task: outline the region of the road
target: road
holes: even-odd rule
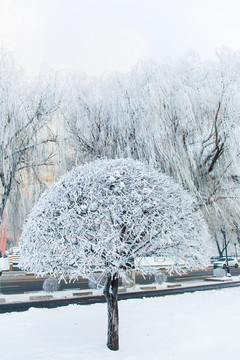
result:
[[[36,278],[30,275],[25,275],[19,273],[15,275],[13,274],[7,276],[5,275],[0,277],[0,293],[5,295],[8,294],[18,294],[37,291],[41,291],[42,289],[43,283],[46,278]],[[211,267],[206,270],[190,272],[181,275],[176,275],[168,276],[168,281],[173,283],[200,280],[208,277],[212,277],[213,273],[213,268]],[[80,278],[80,279],[74,282],[66,283],[61,280],[60,287],[61,290],[70,289],[88,289],[88,280]],[[154,276],[146,276],[144,279],[141,275],[136,275],[136,284],[150,284],[154,282]],[[231,275],[240,275],[240,269],[233,269],[235,268],[230,269]]]
[[[31,292],[41,291],[43,287],[43,283],[46,278],[36,278],[33,276],[16,275],[7,277],[5,276],[0,277],[0,293],[5,295],[10,294],[19,294]],[[88,289],[88,280],[84,279],[79,279],[78,281],[65,283],[64,281],[60,281],[60,290],[71,289]]]

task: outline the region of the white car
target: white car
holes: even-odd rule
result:
[[[227,268],[227,264],[226,257],[221,257],[214,261],[213,264],[214,268],[218,268],[219,267],[225,269]],[[228,257],[228,265],[229,267],[233,267],[237,268],[239,267],[239,263],[237,259],[233,257]]]
[[[18,265],[21,255],[21,252],[19,247],[14,247],[9,250],[5,252],[5,256],[6,254],[9,261],[10,267],[10,268],[13,267],[15,268],[19,266]]]

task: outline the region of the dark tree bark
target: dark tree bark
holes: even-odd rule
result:
[[[104,294],[107,302],[108,318],[108,330],[107,345],[110,350],[115,350],[113,351],[119,350],[119,327],[118,304],[118,278],[116,273],[114,276],[108,275],[106,279],[104,290]]]
[[[216,235],[215,236],[215,240],[218,250],[220,258],[221,257],[225,256],[224,255],[224,252],[228,246],[230,242],[230,241],[225,242],[224,240],[221,248],[221,246],[218,239]],[[222,233],[222,230],[221,231]]]

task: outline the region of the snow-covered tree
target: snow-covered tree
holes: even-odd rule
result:
[[[170,119],[165,124],[162,143],[165,148],[161,163],[165,165],[163,171],[169,172],[185,186],[197,198],[203,209],[211,231],[219,238],[223,228],[232,237],[237,235],[240,220],[239,215],[240,207],[239,166],[240,168],[239,157],[240,153],[239,142],[240,119],[239,115],[240,75],[239,67],[240,63],[239,53],[235,53],[227,49],[220,49],[214,61],[200,61],[199,57],[193,54],[181,61],[173,71],[174,77],[170,79],[168,92],[165,101],[164,107],[161,107],[161,115],[163,119]]]
[[[159,128],[158,121],[153,112],[154,104],[153,95],[149,86],[150,80],[141,67],[135,71],[126,75],[113,73],[98,79],[87,78],[77,75],[71,78],[66,88],[65,103],[63,107],[63,112],[67,131],[70,135],[70,143],[75,152],[74,160],[78,159],[78,162],[82,162],[92,160],[103,157],[112,158],[121,158],[130,157],[151,163],[155,162]]]
[[[56,142],[56,138],[50,125],[52,117],[59,105],[55,89],[55,80],[54,75],[48,76],[47,72],[41,73],[37,79],[33,81],[28,81],[25,77],[23,72],[17,65],[13,57],[2,50],[0,52],[0,224],[8,201],[12,197],[12,203],[16,202],[17,189],[23,184],[27,185],[25,190],[21,189],[21,194],[29,189],[28,177],[32,178],[38,174],[38,168],[51,164],[52,148],[51,144]]]
[[[117,305],[118,285],[119,277],[126,278],[133,269],[142,274],[154,274],[154,269],[149,266],[144,266],[141,259],[153,256],[167,257],[172,260],[172,265],[169,271],[181,271],[182,261],[188,269],[205,268],[208,263],[208,256],[209,236],[207,226],[197,205],[190,196],[181,186],[168,176],[157,171],[153,167],[131,159],[105,159],[92,162],[75,168],[64,176],[44,193],[32,210],[23,228],[20,244],[22,253],[21,267],[41,275],[49,274],[56,277],[61,273],[61,278],[76,278],[80,275],[95,281],[94,268],[101,269],[106,279],[104,291],[108,306],[108,347],[112,350],[118,350],[118,309]]]
[[[240,54],[224,48],[217,51],[215,59],[202,61],[197,54],[191,52],[175,64],[156,64],[152,62],[139,63],[127,74],[106,74],[97,80],[75,75],[68,84],[65,98],[66,104],[63,111],[67,130],[70,134],[70,143],[74,151],[73,160],[79,163],[103,157],[113,158],[130,157],[152,164],[163,172],[173,177],[183,185],[201,205],[212,233],[221,238],[221,227],[225,229],[228,238],[239,238],[240,220],[239,216],[240,208],[240,172],[240,153],[239,140],[240,120],[239,116],[240,96]]]
[[[60,285],[57,279],[50,277],[48,277],[45,281],[44,279],[43,286],[43,291],[48,292],[46,293],[51,293],[59,290],[60,286]]]

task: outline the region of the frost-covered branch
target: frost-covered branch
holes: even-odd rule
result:
[[[125,271],[135,267],[134,259],[139,259],[150,255],[170,257],[176,260],[180,258],[186,258],[189,267],[204,266],[208,235],[203,218],[190,196],[176,183],[172,179],[141,163],[130,159],[120,160],[100,160],[74,169],[42,195],[38,203],[34,208],[24,228],[22,236],[23,259],[22,266],[29,268],[38,273],[52,272],[55,268],[65,276],[75,277],[76,274],[89,277],[93,270],[93,266],[99,267],[107,274],[116,274],[124,277]],[[144,273],[145,269],[138,264],[137,270]]]
[[[0,96],[0,181],[0,224],[7,205],[8,200],[12,199],[11,206],[17,206],[14,204],[16,194],[20,194],[19,187],[25,183],[26,188],[32,185],[25,182],[30,179],[29,173],[25,169],[35,169],[32,173],[43,164],[49,166],[49,160],[53,151],[53,146],[49,144],[56,144],[56,139],[51,122],[53,115],[59,107],[59,100],[56,95],[54,87],[53,80],[49,78],[39,78],[37,83],[27,81],[22,72],[15,63],[14,59],[2,50],[0,52],[0,75],[1,79]],[[27,210],[22,207],[23,212]],[[21,195],[25,192],[21,190]]]
[[[153,256],[167,258],[173,264],[168,270],[180,272],[182,268],[180,262],[184,261],[185,268],[192,269],[203,268],[208,265],[209,243],[208,228],[198,207],[193,199],[182,187],[171,178],[157,171],[152,167],[131,159],[108,159],[95,161],[73,169],[63,177],[41,196],[39,200],[32,210],[24,226],[20,242],[22,256],[20,266],[37,274],[49,274],[56,277],[60,274],[63,279],[67,277],[71,279],[81,276],[96,280],[94,276],[94,269],[102,269],[102,276],[106,279],[104,289],[108,311],[108,335],[107,346],[112,350],[118,350],[119,346],[118,337],[118,286],[119,278],[127,279],[129,273],[133,270],[143,274],[152,274],[156,271],[149,266],[144,266],[143,259]]]

